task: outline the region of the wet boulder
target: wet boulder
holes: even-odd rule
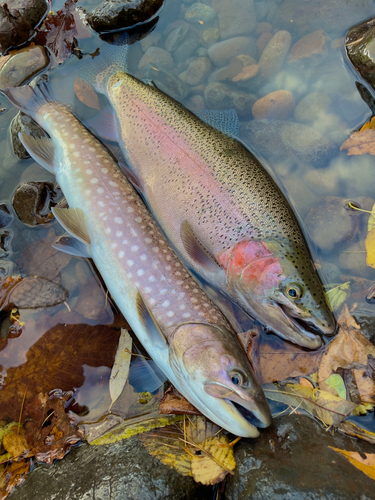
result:
[[[25,83],[38,73],[48,66],[49,62],[48,56],[44,47],[34,45],[20,50],[7,60],[0,70],[0,89],[19,86]]]
[[[347,55],[354,67],[367,82],[375,89],[375,17],[351,28],[347,33],[345,46]]]
[[[13,199],[13,207],[19,219],[24,223],[30,226],[35,226],[39,224],[45,224],[50,222],[54,219],[50,210],[51,204],[54,205],[53,199],[56,195],[53,184],[45,182],[29,182],[20,185],[16,190]]]
[[[3,52],[10,48],[14,48],[28,41],[35,33],[35,29],[40,23],[47,12],[48,6],[45,0],[13,0],[9,1],[4,1],[0,2],[0,51]]]
[[[18,132],[24,133],[33,137],[38,138],[49,137],[48,135],[33,119],[21,112],[19,112],[12,121],[10,126],[11,138],[12,145],[14,154],[21,159],[26,159],[31,157],[21,142],[18,136]]]
[[[104,32],[116,30],[133,26],[147,21],[155,16],[163,4],[163,0],[104,0],[95,10],[87,15],[87,21],[94,30],[98,32]]]

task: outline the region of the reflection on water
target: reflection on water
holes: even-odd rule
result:
[[[233,1],[233,13],[220,11],[220,0],[204,1],[200,11],[191,1],[167,0],[154,29],[142,37],[133,32],[128,64],[130,72],[139,77],[152,79],[158,87],[196,113],[206,109],[235,109],[240,119],[240,136],[275,177],[295,209],[310,243],[313,255],[325,284],[334,284],[352,281],[354,277],[369,280],[353,290],[348,302],[350,308],[355,304],[366,335],[373,339],[375,305],[367,302],[365,290],[375,278],[374,270],[366,266],[364,242],[367,231],[367,215],[352,213],[344,208],[347,199],[356,200],[363,209],[370,210],[375,202],[373,183],[374,169],[372,155],[349,156],[339,148],[351,132],[369,119],[372,113],[358,91],[354,75],[345,60],[343,44],[347,28],[373,13],[373,1],[332,1],[322,15],[320,0],[299,6],[295,0],[253,2]],[[75,392],[70,409],[81,417],[99,419],[109,406],[108,383],[121,323],[109,304],[106,292],[88,261],[58,253],[50,247],[51,241],[63,231],[56,221],[31,227],[21,222],[11,208],[15,190],[22,183],[33,181],[54,182],[54,176],[30,159],[21,161],[13,154],[9,134],[9,126],[16,113],[4,97],[0,97],[0,107],[8,108],[0,117],[0,144],[2,155],[0,182],[0,202],[5,203],[15,217],[8,229],[11,234],[7,258],[15,264],[12,274],[43,277],[56,283],[68,292],[67,301],[49,308],[20,309],[19,313],[25,324],[18,338],[0,338],[1,399],[4,415],[17,420],[26,382],[24,377],[32,377],[35,391],[58,389]],[[80,40],[79,46],[85,58],[106,43],[94,32],[91,38]],[[68,68],[80,62],[73,56],[64,65],[51,71],[50,77],[63,80]],[[83,119],[92,118],[97,112],[76,99],[76,113]],[[283,31],[266,55],[262,52],[278,30]],[[122,416],[135,415],[141,405],[133,393],[134,407]],[[92,0],[78,4],[90,11],[101,2]],[[3,406],[12,390],[19,395],[7,407]],[[55,11],[62,7],[64,1],[58,0],[52,4]],[[105,98],[99,97],[101,109],[106,106]],[[41,369],[40,359],[46,360]]]

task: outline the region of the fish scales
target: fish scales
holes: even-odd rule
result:
[[[120,259],[121,267],[116,269],[117,278],[134,281],[135,286],[140,289],[161,327],[168,334],[177,324],[196,319],[210,323],[219,323],[228,326],[227,321],[193,280],[165,240],[154,220],[130,184],[120,172],[112,157],[72,115],[65,107],[47,103],[38,113],[46,118],[41,119],[42,126],[61,143],[66,154],[63,161],[62,168],[57,171],[57,180],[64,193],[69,192],[69,201],[72,206],[79,207],[86,213],[90,213],[87,222],[93,241],[102,241],[98,249],[98,259],[113,263]],[[82,186],[83,192],[78,189],[73,189],[75,185]]]

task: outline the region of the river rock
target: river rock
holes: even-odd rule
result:
[[[172,68],[173,64],[173,59],[170,53],[162,48],[151,46],[145,53],[139,62],[138,67],[139,72],[143,76],[148,76],[149,71],[152,66],[158,68],[168,69]]]
[[[200,44],[200,40],[199,35],[195,29],[189,28],[188,32],[187,32],[179,46],[174,52],[173,55],[174,60],[178,63],[181,62],[186,62],[186,60],[192,56]]]
[[[346,38],[346,51],[348,56],[354,67],[367,82],[375,89],[375,18],[371,19],[353,27],[348,32]]]
[[[266,32],[265,32],[261,34],[256,43],[258,51],[259,56],[261,56],[265,48],[273,37],[272,33]]]
[[[208,46],[211,45],[217,41],[220,35],[219,29],[217,28],[209,28],[203,32],[202,37],[204,44]]]
[[[339,37],[353,24],[371,16],[373,8],[373,2],[364,2],[361,0],[331,0],[327,2],[326,0],[284,0],[277,9],[272,21],[273,26],[282,29],[287,29],[297,36],[303,36],[316,30],[322,30],[328,33],[332,36],[336,33]]]
[[[278,90],[267,95],[256,101],[252,109],[253,118],[255,119],[287,120],[292,114],[295,104],[294,98],[292,93],[286,90]]]
[[[162,36],[160,33],[153,31],[155,32],[150,33],[145,37],[140,40],[140,44],[143,51],[144,52],[145,52],[152,46],[157,46],[161,40]]]
[[[361,472],[329,447],[359,452],[361,454],[373,453],[373,445],[362,440],[349,437],[339,432],[331,433],[326,431],[320,423],[304,415],[295,414],[274,418],[271,426],[261,431],[260,437],[254,440],[242,439],[235,449],[237,465],[233,475],[227,477],[225,495],[226,500],[367,500],[375,499],[372,479]]]
[[[35,33],[34,29],[41,21],[47,12],[47,3],[43,0],[13,0],[9,1],[0,1],[0,51],[3,52],[10,48],[14,48],[28,41]]]
[[[10,126],[11,140],[14,154],[21,159],[31,158],[29,154],[19,139],[18,134],[20,132],[30,135],[35,138],[49,137],[48,135],[33,119],[21,112],[19,112],[13,119]]]
[[[185,14],[185,20],[188,22],[197,24],[206,23],[212,20],[216,17],[216,13],[214,9],[208,5],[201,3],[195,3],[189,7]]]
[[[311,123],[325,115],[328,108],[332,100],[325,94],[320,92],[316,92],[307,95],[301,100],[294,110],[294,114],[295,118],[298,122],[305,123]]]
[[[164,465],[157,459],[149,455],[136,436],[111,445],[93,446],[85,444],[73,449],[61,460],[56,460],[53,466],[37,465],[25,481],[11,493],[14,500],[37,498],[47,500],[57,499],[76,500],[90,499],[117,500],[206,500],[212,493],[212,487],[206,487],[194,482],[191,477],[184,476]]]
[[[281,69],[284,63],[290,48],[292,37],[288,31],[278,31],[269,42],[263,51],[259,63],[261,76],[267,80],[273,79]]]
[[[250,55],[254,58],[256,51],[256,43],[254,39],[249,37],[235,37],[230,39],[219,42],[209,47],[208,52],[209,57],[215,65],[219,67],[223,66],[231,59],[238,55],[242,54],[246,54]]]
[[[298,40],[292,47],[289,53],[287,61],[290,64],[302,63],[308,60],[309,64],[319,64],[328,52],[326,36],[322,30],[318,30],[305,36]]]
[[[359,230],[360,218],[360,212],[346,209],[347,199],[330,196],[324,199],[315,207],[310,212],[305,221],[307,231],[314,242],[323,252],[330,252],[335,248],[351,241],[357,234]]]
[[[252,32],[256,25],[256,14],[253,0],[221,0],[220,9],[218,15],[220,30],[221,39],[227,39]]]
[[[50,205],[53,198],[55,196],[53,184],[45,182],[29,182],[20,185],[16,190],[13,199],[13,207],[19,219],[25,224],[32,226],[49,223],[53,221],[53,217],[50,209]]]
[[[225,110],[234,109],[240,118],[244,118],[249,116],[253,105],[256,100],[256,96],[239,90],[235,90],[220,82],[212,82],[205,88],[204,95],[206,105],[208,109],[221,110]]]
[[[230,79],[234,82],[242,82],[247,81],[251,79],[257,75],[259,71],[259,65],[255,64],[249,66],[245,66],[240,73],[239,73]]]
[[[189,26],[185,23],[174,30],[167,36],[164,46],[166,50],[170,52],[174,52],[179,46],[189,30]]]
[[[31,79],[34,76],[48,66],[49,62],[49,59],[43,46],[30,46],[16,52],[0,69],[0,89],[19,86]]]
[[[185,79],[186,83],[193,86],[198,85],[203,82],[207,78],[210,73],[211,69],[211,62],[209,58],[203,57],[199,57],[190,63],[186,72]]]
[[[326,166],[328,162],[336,153],[336,147],[332,142],[317,131],[308,126],[287,121],[277,120],[254,120],[241,124],[241,137],[253,148],[268,160],[272,162],[288,162],[289,164],[300,165],[301,162],[317,167],[322,167]]]
[[[145,22],[155,16],[163,4],[163,0],[104,0],[102,3],[86,16],[88,22],[95,31],[101,32],[112,31],[137,25]]]
[[[304,178],[305,182],[314,193],[321,196],[333,195],[334,196],[339,194],[340,188],[340,178],[339,174],[335,169],[329,168],[322,168],[320,169],[312,169],[307,172]]]

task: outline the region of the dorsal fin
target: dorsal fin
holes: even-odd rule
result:
[[[181,225],[180,234],[183,245],[190,258],[208,271],[213,272],[217,271],[221,266],[215,258],[203,245],[197,238],[194,233],[188,221],[184,220]]]
[[[74,208],[70,207],[65,209],[55,207],[51,209],[53,214],[66,231],[86,245],[90,245],[91,241],[88,232],[85,216],[83,211],[79,208]]]

